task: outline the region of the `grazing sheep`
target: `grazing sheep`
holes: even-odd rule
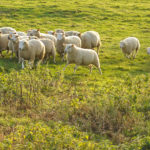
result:
[[[54,43],[52,40],[48,39],[40,39],[40,41],[42,41],[45,46],[45,57],[44,58],[46,62],[50,57],[51,54],[53,58],[53,62],[56,63],[55,60],[56,53]]]
[[[147,54],[149,54],[150,56],[150,47],[148,47],[147,50]]]
[[[81,47],[81,39],[79,37],[75,36],[71,36],[65,37],[65,34],[63,33],[57,33],[57,40],[56,51],[59,53],[61,57],[64,56],[64,47],[65,49],[64,44],[74,44],[79,47]]]
[[[3,34],[9,34],[11,32],[16,32],[16,30],[10,27],[2,27],[1,29],[0,27],[0,32]]]
[[[101,44],[100,36],[98,32],[92,31],[88,31],[86,32],[85,32],[79,35],[79,37],[80,37],[82,42],[82,46],[80,47],[87,49],[95,49],[93,48],[97,47],[97,54],[99,54],[99,51]]]
[[[22,64],[22,68],[24,68],[24,60],[28,60],[30,65],[33,65],[35,60],[35,59],[39,60],[37,64],[37,65],[44,59],[45,53],[45,47],[43,43],[39,40],[37,39],[33,39],[28,41],[24,39],[25,40],[20,40],[19,43],[19,57],[21,58]]]
[[[8,38],[9,34],[2,34],[0,31],[0,55],[3,56],[2,53],[3,50],[9,50],[8,44],[9,40]]]
[[[132,54],[133,59],[134,57],[135,59],[138,50],[140,49],[140,43],[138,39],[134,37],[129,37],[121,41],[120,42],[120,47],[122,50],[122,51],[127,58],[130,58]],[[135,53],[134,51],[135,49]]]
[[[99,57],[98,59],[98,54],[94,51],[91,49],[86,49],[80,48],[76,46],[73,44],[67,44],[65,49],[65,53],[67,53],[67,63],[64,69],[64,71],[66,67],[70,64],[76,64],[75,69],[74,67],[74,72],[75,72],[79,64],[80,65],[89,65],[93,64],[94,65],[99,69],[99,73],[102,74],[100,66]],[[92,66],[90,69],[90,73],[92,70]]]
[[[33,30],[28,30],[28,31],[27,35],[30,36],[37,36],[39,38],[47,38],[53,41],[56,47],[57,40],[55,36],[53,35],[46,34],[42,33],[41,34],[39,29],[31,29]]]
[[[66,31],[65,34],[66,38],[68,36],[79,36],[80,34],[80,32],[76,31]]]

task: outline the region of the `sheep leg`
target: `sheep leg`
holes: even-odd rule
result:
[[[90,71],[90,75],[92,72],[93,66],[91,65],[89,65]]]
[[[23,70],[25,66],[24,65],[24,60],[25,59],[21,58],[22,64],[22,68]]]
[[[99,72],[102,76],[102,72],[100,67],[98,68],[99,70]]]
[[[68,62],[65,67],[63,68],[63,72],[69,64]]]
[[[98,44],[97,49],[97,54],[99,55],[100,44],[99,46]]]
[[[74,69],[74,73],[75,73],[78,67],[78,65],[75,65]]]
[[[54,64],[56,64],[55,57],[54,55],[53,60]]]
[[[33,62],[35,62],[31,60],[30,59],[28,63],[32,70],[33,66]]]

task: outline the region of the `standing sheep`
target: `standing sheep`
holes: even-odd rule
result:
[[[24,40],[20,40],[19,43],[19,57],[21,58],[22,64],[22,68],[24,68],[24,60],[28,60],[30,65],[32,65],[33,66],[35,59],[39,60],[37,64],[37,65],[41,63],[40,62],[44,59],[45,53],[45,47],[43,43],[39,40],[35,39],[31,40],[28,40],[30,41]]]
[[[9,34],[10,32],[14,32],[15,34],[16,30],[14,28],[8,27],[2,27],[1,29],[0,27],[0,32],[3,34]]]
[[[80,32],[76,31],[65,31],[65,35],[66,37],[69,36],[76,36],[80,35]]]
[[[29,36],[37,36],[39,38],[47,38],[53,41],[56,47],[57,40],[55,36],[53,35],[46,34],[42,33],[41,34],[39,29],[31,29],[33,30],[29,30],[27,34]]]
[[[100,36],[98,32],[92,31],[88,31],[86,32],[85,32],[79,35],[79,37],[80,37],[82,42],[82,46],[80,47],[87,49],[95,49],[93,48],[97,47],[97,54],[99,54],[99,51],[101,44]]]
[[[9,50],[8,43],[9,42],[8,38],[9,34],[2,34],[0,31],[0,55],[3,56],[2,53],[3,50]]]
[[[50,57],[51,54],[53,58],[53,62],[56,63],[55,59],[56,55],[56,53],[54,43],[52,40],[48,39],[40,39],[40,41],[42,41],[45,46],[45,57],[44,58],[46,62]]]
[[[121,41],[120,42],[120,47],[122,50],[122,51],[127,58],[130,58],[132,56],[134,59],[136,56],[137,52],[140,48],[140,44],[139,40],[135,37],[129,37]],[[134,51],[135,49],[135,53]]]
[[[57,41],[56,50],[60,55],[61,57],[64,56],[64,47],[65,49],[64,44],[74,44],[79,47],[81,47],[81,41],[79,37],[75,36],[71,36],[65,37],[65,34],[63,33],[57,33]]]
[[[99,57],[98,59],[98,54],[94,51],[91,49],[86,49],[80,48],[76,46],[73,44],[67,44],[65,49],[65,53],[67,53],[67,63],[64,69],[64,71],[66,67],[70,64],[76,64],[75,69],[74,67],[74,72],[75,72],[79,64],[80,65],[87,65],[85,66],[93,64],[94,65],[99,69],[99,73],[102,74],[100,66]],[[92,66],[90,69],[90,73],[92,70]]]

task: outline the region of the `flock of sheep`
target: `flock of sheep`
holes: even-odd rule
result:
[[[22,68],[24,68],[24,60],[28,60],[31,67],[33,67],[35,60],[38,60],[36,64],[37,65],[41,63],[42,62],[47,62],[50,58],[51,55],[53,58],[53,62],[56,63],[55,59],[56,55],[56,51],[60,56],[61,57],[63,61],[65,56],[67,53],[67,63],[63,70],[69,65],[67,64],[76,64],[74,71],[75,72],[79,64],[80,65],[89,65],[90,67],[90,71],[92,71],[92,65],[96,66],[99,70],[99,73],[102,74],[98,55],[101,44],[100,36],[98,32],[92,31],[88,31],[81,34],[80,32],[76,31],[67,31],[65,32],[64,30],[58,29],[54,32],[55,31],[48,31],[47,34],[41,33],[40,30],[36,29],[28,30],[27,33],[23,32],[18,32],[14,29],[10,27],[4,27],[0,28],[0,55],[3,56],[2,53],[3,50],[11,50],[12,54],[11,56],[12,58],[14,52],[20,64],[21,62],[22,64]],[[138,39],[134,37],[129,37],[119,42],[120,43],[120,47],[125,56],[128,58],[132,57],[135,58],[138,51],[140,47],[140,43]],[[148,54],[150,54],[150,48],[147,49]],[[94,50],[94,48],[97,48],[97,54]]]

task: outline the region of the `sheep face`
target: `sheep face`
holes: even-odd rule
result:
[[[22,51],[26,49],[27,45],[28,44],[26,40],[20,40],[19,43],[19,50]]]
[[[30,33],[27,35],[31,36],[35,36],[40,37],[40,30],[38,29],[34,29],[28,32]]]
[[[125,44],[122,40],[120,43],[120,48],[124,48],[125,46]]]
[[[65,37],[64,33],[57,33],[57,40],[63,40]]]
[[[66,47],[64,51],[65,55],[67,53],[71,53],[73,49],[72,49],[74,46],[74,44],[66,44]]]
[[[19,42],[19,36],[15,34],[12,34],[11,38],[12,42],[17,43]]]

